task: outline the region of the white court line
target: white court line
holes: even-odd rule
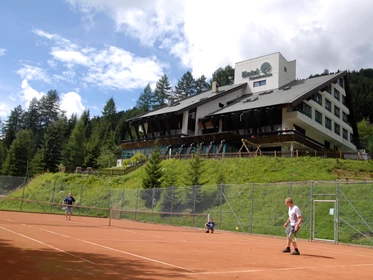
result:
[[[104,239],[93,239],[89,238],[91,239],[85,239],[88,241],[107,241],[124,242],[136,242],[153,243],[183,243],[187,242],[183,240],[175,241],[152,240],[148,240],[144,239],[145,240],[127,239],[112,239],[108,238]]]
[[[30,237],[19,233],[8,229],[0,226],[0,229],[2,229],[4,230],[20,236],[33,241],[35,242],[51,248],[62,253],[64,253],[71,256],[79,259],[92,264],[97,265],[97,264],[91,261],[87,260],[83,258],[81,258],[73,254],[67,252],[63,250],[53,246],[45,243],[43,242]]]
[[[290,268],[284,268],[276,269],[277,271],[281,271],[296,270],[300,270],[311,269],[315,269],[318,267],[294,267]]]
[[[62,234],[47,230],[43,229],[40,229],[40,230],[51,233],[52,234],[58,235],[61,236],[68,238],[69,238],[71,237],[63,234]]]
[[[183,270],[188,271],[194,273],[194,271],[186,268],[174,265],[164,262],[149,258],[134,254],[124,251],[109,247],[105,246],[95,243],[80,239],[76,238],[75,239],[85,243],[89,244],[106,249],[120,253],[128,255],[153,262],[162,264],[168,266],[177,268]]]
[[[8,219],[4,219],[7,221],[15,223],[17,221],[15,221]]]
[[[113,229],[111,230],[121,231],[128,232],[133,234],[137,234],[135,235],[139,234],[139,233],[137,232],[132,231],[128,230],[120,229]],[[165,238],[160,236],[155,235],[151,235],[143,233],[140,233],[140,234],[141,235],[145,235],[154,237],[159,238]]]
[[[241,273],[249,273],[260,272],[264,272],[267,270],[244,270],[240,271],[231,271],[215,272],[217,271],[211,272],[203,272],[187,273],[182,274],[184,275],[206,275],[223,274]]]
[[[349,265],[331,266],[311,267],[303,267],[283,268],[276,269],[256,270],[247,270],[227,271],[223,271],[203,272],[185,273],[173,274],[175,273],[168,274],[171,275],[214,275],[225,274],[250,273],[263,272],[280,271],[301,270],[315,269],[332,268],[341,268],[357,266],[373,266],[373,264],[357,264],[355,265]]]
[[[82,239],[76,238],[73,239],[89,244],[99,247],[103,248],[117,252],[135,257],[162,264],[168,266],[174,267],[183,270],[191,272],[195,272],[192,270],[188,269],[178,266],[174,265],[164,262],[149,258],[134,254],[124,251],[109,247],[95,243],[87,241]],[[58,234],[58,233],[50,231],[47,231],[53,234]]]

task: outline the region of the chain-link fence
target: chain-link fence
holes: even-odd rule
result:
[[[76,204],[85,208],[77,208],[76,215],[107,217],[112,209],[118,210],[118,218],[149,222],[202,227],[206,221],[207,214],[214,218],[218,230],[238,231],[248,233],[284,236],[284,224],[287,219],[287,208],[284,204],[285,197],[293,197],[295,204],[299,206],[302,212],[303,222],[298,237],[307,239],[328,240],[337,242],[373,245],[373,211],[371,206],[373,202],[373,182],[319,181],[261,184],[255,183],[243,185],[228,184],[146,189],[111,188],[107,187],[95,188],[89,186],[59,181],[52,181],[31,189],[26,185],[11,194],[21,201],[1,201],[0,209],[6,209],[52,213],[61,213],[61,207],[52,205],[48,206],[39,202],[61,203],[70,191],[76,199]],[[193,214],[206,214],[201,217]]]
[[[27,178],[25,177],[21,177],[5,176],[1,176],[0,174],[0,196],[6,196],[10,193],[11,193],[23,185],[27,182]]]

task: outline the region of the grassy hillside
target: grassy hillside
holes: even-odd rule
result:
[[[336,199],[336,188],[341,189],[338,194],[340,201],[340,228],[339,241],[346,242],[373,245],[371,229],[373,225],[371,207],[373,196],[373,184],[347,184],[339,183],[336,171],[371,172],[373,165],[371,161],[362,161],[327,159],[309,157],[293,158],[275,158],[259,157],[242,159],[204,160],[204,169],[202,181],[207,182],[204,186],[196,189],[185,187],[184,178],[189,164],[189,160],[166,160],[161,163],[164,173],[164,189],[156,190],[142,190],[142,179],[145,173],[144,166],[126,175],[120,176],[100,176],[62,173],[41,175],[33,180],[24,191],[20,190],[13,192],[12,197],[22,197],[26,199],[60,203],[69,191],[76,197],[78,205],[110,208],[116,205],[119,209],[169,212],[172,206],[172,212],[191,213],[194,206],[197,213],[209,213],[213,215],[220,229],[241,231],[260,234],[283,235],[282,225],[286,219],[287,210],[283,203],[283,199],[288,196],[293,196],[301,208],[304,218],[303,228],[299,236],[308,239],[311,231],[310,219],[313,214],[312,203],[314,199]],[[317,204],[315,237],[323,239],[333,238],[334,226],[330,209],[336,207],[332,204]],[[136,214],[122,214],[121,217],[146,221],[188,225],[202,227],[205,219],[197,217],[193,220],[162,215]],[[34,203],[23,203],[22,208],[29,211],[61,213],[60,207],[52,207]],[[77,213],[98,216],[107,216],[109,212],[92,209],[82,209]],[[7,202],[0,203],[0,209],[20,209],[20,202]],[[223,174],[224,186],[217,186],[216,180],[219,173]],[[193,190],[197,199],[196,204],[191,203],[190,197],[194,195]],[[167,188],[171,181],[176,188]],[[305,181],[317,181],[312,183]]]

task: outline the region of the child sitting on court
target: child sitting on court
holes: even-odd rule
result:
[[[213,233],[215,229],[215,222],[214,224],[212,217],[211,219],[210,217],[209,222],[205,223],[205,233],[209,233],[209,232]]]

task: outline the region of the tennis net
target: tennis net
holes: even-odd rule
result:
[[[178,226],[195,227],[199,228],[203,228],[209,217],[209,214],[205,214],[181,213],[161,212],[149,211],[145,211],[123,210],[113,207],[110,211],[110,217],[109,225],[111,224],[111,220],[129,220],[148,223],[162,224]]]

